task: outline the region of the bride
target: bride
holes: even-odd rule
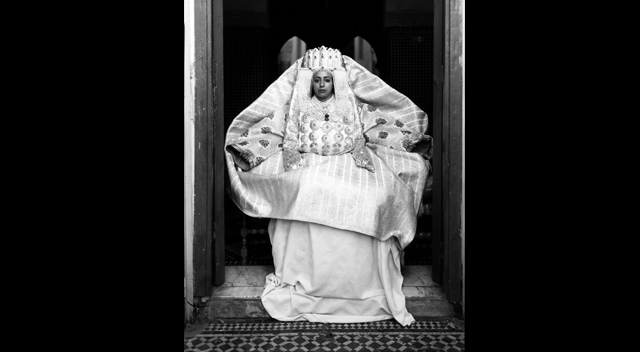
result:
[[[430,166],[430,162],[412,150],[416,145],[431,140],[426,134],[428,121],[426,114],[407,98],[350,58],[331,48],[322,47],[309,50],[265,90],[263,94],[234,119],[227,132],[225,148],[233,201],[248,216],[270,218],[268,230],[272,247],[275,271],[267,276],[261,302],[273,318],[284,321],[305,320],[316,322],[366,322],[393,318],[405,326],[415,321],[405,306],[400,265],[403,250],[413,239],[416,227],[416,216]]]

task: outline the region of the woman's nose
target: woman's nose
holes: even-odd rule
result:
[[[325,83],[324,85],[324,81],[321,81],[320,83],[320,87],[324,87]]]

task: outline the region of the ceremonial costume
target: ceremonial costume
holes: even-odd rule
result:
[[[225,148],[233,200],[244,213],[253,217],[271,218],[269,234],[272,243],[275,271],[269,275],[262,297],[263,305],[272,317],[281,320],[306,320],[324,322],[359,322],[394,318],[405,326],[415,320],[405,308],[400,261],[402,251],[413,239],[416,228],[416,216],[430,168],[429,159],[411,150],[418,144],[431,142],[426,133],[428,121],[426,114],[405,96],[392,88],[349,57],[334,49],[322,47],[310,50],[287,70],[255,101],[235,118],[228,129]],[[333,77],[334,96],[323,102],[312,95],[311,80],[317,70],[329,71]]]

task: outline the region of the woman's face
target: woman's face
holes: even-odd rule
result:
[[[319,101],[325,101],[331,97],[333,90],[333,79],[331,74],[325,71],[320,71],[313,74],[312,86],[314,94]]]

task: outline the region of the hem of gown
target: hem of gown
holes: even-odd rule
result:
[[[264,289],[261,298],[263,306],[269,315],[276,320],[287,321],[307,320],[311,322],[346,323],[368,322],[394,319],[404,326],[409,325],[415,321],[413,317],[406,309],[404,295],[401,290],[403,278],[399,267],[399,255],[400,251],[395,240],[380,241],[371,237],[374,247],[372,255],[377,256],[378,268],[382,281],[382,287],[365,293],[367,297],[336,297],[318,296],[297,290],[297,285],[293,285],[277,275],[278,269],[277,264],[274,272],[267,275]],[[275,233],[279,231],[292,231],[291,227],[284,228],[277,230],[275,223],[283,220],[272,220],[269,225],[269,231],[273,245]],[[330,229],[326,225],[306,224],[307,226]],[[305,307],[299,302],[314,301],[311,305]],[[284,220],[284,222],[294,224],[299,221]],[[350,232],[354,235],[361,236],[367,235]],[[296,299],[294,303],[294,297],[299,297],[303,300]]]
[[[298,321],[305,320],[311,322],[334,323],[356,323],[377,321],[394,319],[394,315],[386,314],[372,316],[368,315],[346,315],[332,314],[310,313],[303,313],[291,315],[280,314],[280,311],[269,309],[270,305],[269,304],[265,304],[264,297],[273,291],[284,290],[291,290],[292,286],[285,284],[281,286],[276,286],[272,285],[267,285],[261,298],[264,307],[272,318],[281,321]],[[281,300],[281,297],[277,293],[273,296],[280,302],[281,307],[284,307],[287,312],[290,310],[289,305]],[[306,294],[300,294],[306,296]]]
[[[345,316],[333,315],[329,315],[310,313],[305,313],[294,316],[275,316],[271,315],[272,318],[281,321],[305,321],[323,323],[358,323],[378,321],[394,319],[394,317],[390,315],[382,316],[357,316],[351,315]]]

